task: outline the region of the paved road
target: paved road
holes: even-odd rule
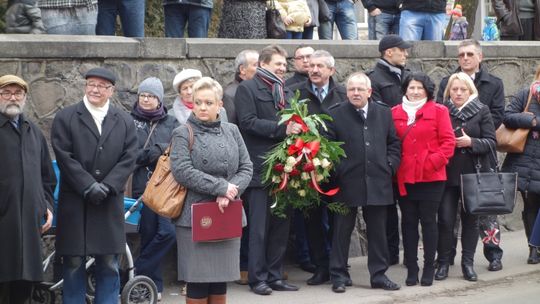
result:
[[[233,283],[229,284],[228,304],[264,304],[268,303],[283,304],[318,304],[329,303],[333,304],[400,303],[434,303],[435,299],[442,298],[448,301],[439,303],[458,303],[465,304],[464,300],[456,300],[462,296],[471,296],[469,303],[478,303],[525,304],[527,300],[513,297],[516,294],[535,295],[535,282],[537,287],[536,296],[540,298],[540,287],[539,283],[540,271],[540,265],[526,265],[528,250],[523,231],[503,233],[501,246],[505,250],[503,259],[504,269],[498,272],[491,272],[487,270],[488,263],[483,256],[481,243],[478,244],[475,260],[475,268],[479,276],[479,282],[468,282],[463,279],[459,265],[459,258],[456,259],[457,266],[451,267],[449,278],[443,282],[435,281],[434,285],[430,287],[417,286],[411,287],[403,286],[401,290],[393,292],[370,289],[365,256],[348,260],[351,266],[351,274],[354,284],[343,294],[332,293],[330,284],[319,286],[306,286],[305,281],[310,275],[293,266],[287,267],[291,283],[299,285],[301,289],[297,292],[275,292],[269,296],[258,296],[249,291],[246,286],[240,286]],[[184,303],[185,299],[178,294],[178,287],[169,285],[164,292],[163,304],[173,304]],[[390,278],[403,285],[406,275],[406,268],[401,265],[396,265],[391,267],[387,273]],[[509,286],[514,286],[508,292],[500,291],[494,285],[504,282]],[[531,278],[526,280],[532,282],[521,289],[522,281],[515,279],[520,277]],[[495,302],[496,299],[504,296],[505,301]],[[492,291],[494,296],[490,299],[492,293],[488,292],[482,293],[483,290]],[[539,304],[539,300],[530,303]]]

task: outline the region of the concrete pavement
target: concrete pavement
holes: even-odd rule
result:
[[[503,263],[503,270],[496,272],[491,272],[487,270],[488,263],[483,256],[481,242],[478,243],[475,259],[475,269],[479,277],[478,282],[468,282],[462,278],[460,263],[460,256],[456,257],[456,265],[451,267],[449,277],[444,281],[435,281],[432,287],[415,286],[411,287],[405,286],[406,268],[402,265],[391,266],[387,273],[390,278],[402,286],[401,290],[392,292],[370,288],[366,257],[350,258],[349,263],[351,267],[350,271],[353,282],[353,287],[348,287],[346,292],[342,294],[337,294],[331,291],[331,284],[326,284],[319,286],[308,286],[305,282],[311,275],[291,265],[287,266],[286,270],[289,274],[289,282],[299,286],[300,290],[296,292],[279,292],[275,291],[269,296],[260,296],[250,292],[247,286],[242,286],[232,283],[228,283],[228,304],[263,304],[267,303],[292,304],[308,304],[329,303],[336,304],[375,303],[379,304],[388,303],[414,302],[420,300],[425,301],[430,298],[450,297],[455,293],[470,289],[479,289],[499,283],[503,280],[535,273],[540,273],[540,264],[534,265],[527,265],[528,250],[524,232],[522,230],[513,232],[503,232],[501,246],[504,250]],[[167,286],[163,294],[163,304],[185,303],[184,297],[179,295],[179,290],[177,286]],[[420,257],[422,253],[421,247],[419,253]]]

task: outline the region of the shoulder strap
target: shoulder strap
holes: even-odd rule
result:
[[[523,111],[524,112],[528,112],[528,110],[532,97],[532,93],[530,88],[529,87],[528,97],[526,105]]]
[[[158,123],[157,121],[154,125],[152,125],[148,136],[143,147],[144,150],[146,148],[148,144],[152,134],[156,127]]]
[[[411,130],[414,125],[415,125],[416,121],[415,121],[411,124],[410,124],[405,132],[402,136],[401,138],[401,142],[403,142],[405,138]]]
[[[186,125],[188,129],[189,137],[188,141],[189,141],[188,148],[190,155],[191,153],[194,141],[194,135],[193,130],[190,124],[188,123],[186,123]],[[163,154],[167,156],[171,155],[170,154],[170,151],[172,147],[172,139],[171,141],[166,150],[165,150]]]

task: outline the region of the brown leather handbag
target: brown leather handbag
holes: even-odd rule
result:
[[[142,197],[144,204],[159,215],[169,218],[178,218],[182,211],[187,192],[187,188],[176,182],[171,170],[170,153],[171,145],[169,145],[165,152],[158,160],[156,167],[151,176],[148,182]],[[192,127],[189,123],[186,123],[189,133],[189,152],[191,153],[194,139]]]
[[[502,123],[496,131],[497,151],[501,152],[514,153],[521,153],[523,152],[530,129],[522,128],[512,129],[508,128]],[[527,112],[532,98],[531,92],[529,92],[527,103],[525,107],[523,112]]]

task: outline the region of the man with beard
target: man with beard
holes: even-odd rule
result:
[[[287,63],[286,59],[287,53],[282,47],[275,45],[270,45],[261,50],[259,57],[259,66],[253,79],[244,81],[239,85],[235,98],[235,103],[239,128],[246,144],[254,168],[253,178],[243,196],[249,206],[249,212],[248,216],[249,230],[248,282],[253,292],[260,295],[270,295],[272,290],[281,291],[297,291],[298,287],[290,284],[283,280],[282,267],[288,240],[290,221],[290,211],[286,218],[281,218],[272,214],[270,208],[273,202],[262,182],[264,155],[289,134],[297,134],[301,132],[301,125],[296,123],[284,124],[278,124],[280,117],[276,113],[287,106],[287,99],[291,95],[289,90],[284,87],[283,78],[286,71]]]
[[[53,215],[53,193],[56,182],[46,140],[39,128],[23,114],[28,91],[28,84],[22,79],[13,75],[0,76],[0,156],[2,163],[2,173],[0,177],[0,238],[5,246],[0,252],[0,303],[22,304],[27,303],[30,297],[33,283],[43,281],[41,246],[41,234],[47,231],[51,227]]]

